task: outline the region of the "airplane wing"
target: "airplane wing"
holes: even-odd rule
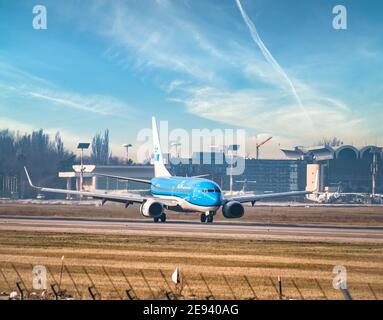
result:
[[[118,193],[106,192],[97,192],[79,191],[63,189],[48,188],[35,186],[32,182],[26,167],[24,167],[25,172],[29,183],[31,187],[38,190],[42,192],[48,192],[66,194],[76,195],[80,195],[93,198],[102,200],[103,202],[110,201],[124,203],[127,205],[135,203],[142,203],[146,201],[150,197],[146,197],[139,195],[132,194],[126,195]]]
[[[191,178],[201,178],[210,176],[212,174],[203,174],[201,175],[191,176]]]
[[[115,178],[121,180],[126,180],[136,182],[147,184],[151,184],[151,182],[152,181],[143,179],[127,177],[123,176],[111,175],[98,173],[94,173],[95,175],[105,177]]]
[[[291,192],[274,193],[262,194],[253,194],[234,196],[225,196],[225,200],[232,201],[237,201],[241,203],[251,202],[252,204],[258,201],[262,200],[266,200],[270,199],[287,197],[291,196],[295,196],[306,195],[311,193],[313,192],[307,191],[293,191]]]

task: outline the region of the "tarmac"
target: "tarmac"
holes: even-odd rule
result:
[[[136,235],[155,237],[186,237],[234,239],[253,240],[298,241],[327,242],[352,242],[375,243],[383,243],[383,227],[377,226],[373,227],[359,226],[319,225],[279,224],[261,224],[250,222],[215,222],[211,224],[184,220],[171,221],[155,223],[151,220],[135,219],[97,218],[67,217],[27,216],[0,216],[0,230],[69,233],[103,234],[122,235]]]

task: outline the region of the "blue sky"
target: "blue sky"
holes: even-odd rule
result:
[[[136,137],[139,130],[150,126],[150,116],[155,115],[161,120],[168,120],[171,128],[245,128],[249,137],[248,146],[249,153],[253,154],[254,135],[274,135],[273,140],[265,147],[264,156],[279,156],[278,146],[310,145],[322,138],[336,136],[345,142],[360,145],[367,143],[382,144],[383,94],[383,2],[355,0],[241,0],[241,5],[279,69],[268,60],[252,37],[235,0],[212,0],[42,1],[20,1],[2,0],[0,6],[0,128],[9,128],[23,132],[41,128],[53,133],[60,129],[67,147],[73,148],[79,140],[90,140],[95,133],[109,127],[113,154],[122,155],[121,143],[130,142],[137,146]],[[334,30],[332,26],[332,8],[338,4],[346,5],[348,15],[348,30]],[[46,5],[48,30],[34,30],[32,26],[32,7],[37,4]],[[293,94],[289,81],[293,86],[302,105]]]

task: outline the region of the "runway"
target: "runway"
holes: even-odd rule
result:
[[[0,216],[0,230],[27,231],[64,233],[75,233],[146,236],[163,237],[171,237],[228,238],[250,240],[306,241],[323,242],[360,242],[383,243],[383,227],[334,226],[330,225],[286,225],[278,224],[270,225],[242,222],[215,222],[211,224],[202,224],[198,222],[186,221],[170,221],[166,223],[155,223],[150,220],[134,219],[88,218],[56,217],[30,216]]]

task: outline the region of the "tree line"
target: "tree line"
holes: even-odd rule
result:
[[[53,138],[42,129],[27,133],[15,132],[9,129],[0,130],[0,196],[4,197],[8,197],[14,194],[20,197],[29,197],[35,195],[35,191],[29,188],[23,167],[26,166],[30,172],[33,180],[37,184],[59,188],[66,188],[66,183],[65,179],[58,179],[58,171],[73,171],[72,166],[79,163],[79,159],[73,152],[66,149],[59,131]],[[84,157],[84,163],[90,163],[98,165],[106,165],[111,162],[114,164],[123,164],[123,160],[116,157],[112,157],[109,147],[109,130],[105,130],[104,134],[97,133],[92,140],[90,157]]]

